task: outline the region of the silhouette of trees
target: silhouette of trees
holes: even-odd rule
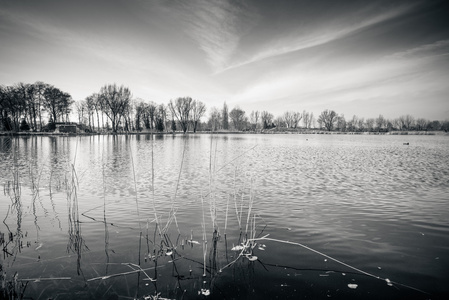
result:
[[[43,104],[44,108],[48,111],[52,118],[54,122],[62,121],[65,116],[65,120],[68,121],[68,115],[71,111],[71,107],[74,102],[69,94],[64,92],[53,86],[48,86],[44,92],[44,99]]]
[[[112,131],[117,133],[120,119],[125,116],[125,113],[129,108],[131,97],[131,92],[128,88],[123,86],[118,87],[115,83],[113,84],[108,84],[102,87],[99,94],[99,100],[101,104],[101,109],[107,116],[111,122],[112,126]]]
[[[201,119],[206,113],[206,106],[203,102],[187,97],[183,97],[172,100],[166,105],[140,99],[133,100],[129,89],[115,84],[102,86],[99,93],[93,93],[83,100],[75,102],[69,94],[52,85],[38,81],[32,84],[21,82],[7,86],[0,86],[0,130],[42,130],[46,117],[55,126],[54,122],[69,121],[69,115],[74,109],[77,114],[78,122],[87,125],[90,130],[99,129],[112,125],[112,131],[117,132],[120,128],[126,131],[147,129],[160,131],[181,129],[184,133],[191,129],[195,132],[201,129]],[[220,129],[229,130],[229,121],[236,130],[243,130],[250,129],[255,131],[259,128],[268,129],[273,127],[293,129],[300,128],[308,130],[314,129],[316,123],[327,131],[337,130],[342,132],[346,132],[410,130],[449,130],[449,121],[432,121],[422,118],[415,118],[409,114],[405,114],[396,118],[388,119],[381,114],[376,118],[365,118],[354,115],[351,119],[346,120],[343,114],[338,115],[335,111],[327,109],[321,112],[316,121],[312,112],[301,112],[287,111],[276,117],[268,111],[253,110],[248,118],[243,109],[236,107],[230,112],[225,101],[221,109],[213,107],[209,110],[209,117],[205,128],[215,131]],[[108,121],[105,122],[105,114]]]

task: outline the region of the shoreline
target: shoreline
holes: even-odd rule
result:
[[[345,135],[440,135],[438,136],[445,135],[449,136],[449,133],[442,131],[402,131],[380,132],[343,132],[335,131],[311,130],[263,130],[259,131],[200,131],[195,133],[193,132],[157,132],[151,131],[129,132],[119,132],[115,133],[111,132],[94,132],[88,133],[82,132],[72,133],[50,132],[0,132],[0,136],[85,136],[108,135],[182,135],[211,134],[218,134],[222,135],[231,134],[305,134],[303,135],[320,134]]]

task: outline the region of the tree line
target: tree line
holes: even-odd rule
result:
[[[382,132],[397,130],[449,130],[449,121],[432,121],[422,118],[415,119],[412,115],[404,115],[394,119],[388,119],[380,115],[376,118],[363,118],[355,115],[347,120],[344,115],[328,109],[322,111],[316,118],[312,112],[305,111],[287,111],[276,117],[268,111],[252,111],[248,114],[237,105],[230,111],[225,101],[221,108],[213,107],[209,109],[209,114],[206,118],[206,106],[203,102],[187,97],[180,97],[170,101],[166,104],[159,104],[141,99],[134,99],[129,88],[115,84],[107,84],[101,87],[99,91],[90,95],[83,100],[74,101],[71,95],[49,84],[41,82],[36,82],[32,84],[18,83],[10,86],[0,86],[0,130],[13,131],[25,130],[40,131],[57,122],[69,122],[72,111],[78,118],[78,124],[83,124],[86,131],[110,131],[115,132],[124,131],[128,132],[146,130],[163,132],[186,131],[225,131],[232,130],[239,131],[296,130],[309,130],[313,129],[330,131],[353,132],[377,131]]]
[[[9,86],[0,86],[0,129],[8,131],[14,131],[30,129],[34,131],[41,130],[45,123],[44,116],[48,118],[48,122],[64,121],[68,121],[72,106],[74,102],[71,95],[49,84],[39,81],[32,84],[19,83]]]

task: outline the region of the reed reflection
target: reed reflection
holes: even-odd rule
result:
[[[76,173],[72,164],[72,171],[70,174],[70,178],[66,178],[67,195],[68,215],[68,229],[69,241],[67,247],[67,253],[74,252],[77,256],[77,274],[84,276],[81,267],[81,263],[82,253],[89,250],[82,236],[82,231],[81,224],[79,220],[78,200],[77,195],[77,191],[78,185]]]

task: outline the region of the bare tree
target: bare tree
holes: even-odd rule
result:
[[[48,86],[45,90],[44,95],[44,107],[48,112],[51,116],[54,122],[58,121],[61,118],[65,115],[67,121],[67,116],[71,109],[72,104],[74,102],[69,94],[63,92],[57,88],[52,86]]]
[[[302,114],[302,116],[303,124],[306,129],[310,129],[313,121],[313,113],[306,112],[305,109]]]
[[[286,127],[288,126],[285,121],[285,120],[284,116],[279,116],[275,118],[274,123],[277,128]]]
[[[206,110],[206,108],[205,104],[198,100],[194,100],[192,103],[192,121],[194,134],[197,130],[198,122],[200,121],[201,117],[205,114]]]
[[[38,81],[34,83],[35,91],[34,95],[35,99],[36,109],[38,114],[39,120],[39,128],[41,131],[42,127],[42,112],[43,108],[44,94],[45,90],[48,85],[43,82]]]
[[[404,115],[406,116],[401,116],[399,117],[399,121],[401,124],[401,129],[405,129],[408,130],[412,129],[412,127],[415,121],[415,117],[414,119],[411,115]]]
[[[250,114],[250,121],[252,128],[252,130],[257,130],[257,126],[259,121],[260,116],[260,112],[258,111],[252,111]]]
[[[88,125],[90,129],[90,130],[94,130],[95,125],[94,118],[94,113],[96,110],[96,105],[97,98],[93,95],[86,97],[85,102],[86,102],[86,106],[88,118]]]
[[[293,126],[293,124],[294,112],[288,111],[284,113],[282,117],[278,120],[278,118],[276,119],[276,123],[281,123],[281,119],[285,124],[287,128],[292,128]]]
[[[156,113],[156,126],[155,126],[157,131],[162,132],[164,131],[166,125],[167,115],[167,110],[165,105],[163,104],[161,104],[157,106]]]
[[[220,129],[221,122],[222,118],[221,113],[219,109],[215,107],[212,107],[210,113],[208,124],[212,131],[216,131],[216,130]]]
[[[102,110],[107,116],[110,120],[112,124],[112,131],[117,133],[120,121],[120,120],[127,110],[130,103],[131,97],[131,92],[128,88],[123,86],[118,87],[115,83],[113,84],[109,84],[102,87],[99,94],[99,97],[102,104]]]
[[[426,130],[427,126],[429,123],[429,121],[423,118],[418,118],[416,121],[416,130]]]
[[[190,118],[190,114],[192,109],[192,102],[193,102],[192,98],[188,97],[181,97],[176,99],[174,102],[171,99],[168,105],[171,112],[173,116],[177,118],[182,129],[185,134],[188,129],[188,126]]]
[[[297,128],[302,118],[302,114],[299,112],[294,112],[293,115],[292,126],[293,128]]]
[[[85,117],[84,113],[87,111],[86,106],[86,101],[82,100],[79,100],[75,102],[75,108],[78,115],[78,123],[80,124],[84,124],[85,122]]]
[[[318,119],[318,122],[321,122],[324,127],[329,131],[331,131],[332,130],[337,119],[337,114],[335,111],[326,109],[320,115]]]
[[[267,111],[262,111],[261,116],[261,120],[263,129],[271,128],[273,122],[273,118],[274,118],[273,114],[272,114]]]
[[[415,121],[414,117],[408,114],[404,117],[404,123],[405,127],[407,130],[411,130],[414,125]]]
[[[238,107],[233,108],[229,114],[229,116],[233,123],[235,129],[239,130],[243,130],[246,122],[247,122],[247,119],[245,115],[245,111],[244,111],[237,106]]]

